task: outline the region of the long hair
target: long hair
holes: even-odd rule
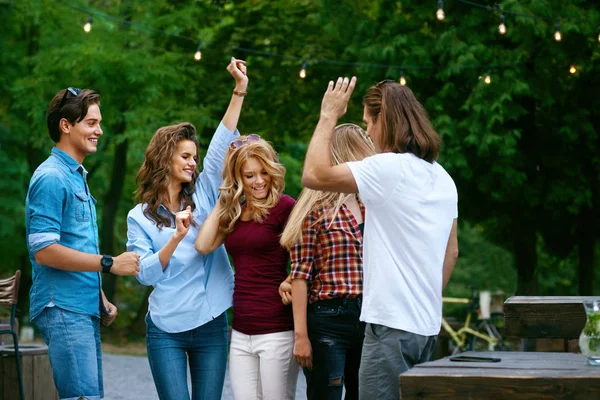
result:
[[[135,196],[140,202],[147,205],[143,212],[145,216],[156,223],[157,227],[161,229],[165,226],[170,226],[172,220],[158,214],[158,207],[162,204],[167,204],[169,200],[168,195],[168,188],[171,176],[172,158],[181,140],[191,140],[198,147],[195,127],[190,123],[185,122],[180,124],[162,127],[157,130],[146,149],[143,163],[138,172],[136,178],[138,186]],[[184,209],[189,205],[194,211],[195,205],[192,199],[196,180],[199,174],[197,167],[192,176],[191,182],[182,184],[182,189],[179,195],[179,199]]]
[[[319,223],[328,216],[332,223],[337,215],[348,194],[323,191],[304,188],[301,193],[289,217],[280,241],[281,246],[290,250],[297,243],[301,241],[303,227],[305,218],[314,210],[321,207],[326,207],[329,211],[321,215],[314,225]],[[374,146],[362,128],[353,124],[342,124],[335,128],[331,144],[332,166],[352,161],[358,161],[375,154]]]
[[[263,139],[253,142],[246,142],[246,136],[241,136],[237,139],[244,141],[243,145],[236,149],[229,148],[225,156],[224,167],[222,174],[224,184],[219,188],[221,209],[218,216],[219,222],[219,229],[226,234],[232,231],[242,212],[242,203],[245,199],[246,205],[252,212],[252,219],[260,223],[267,217],[270,211],[279,201],[285,186],[285,167],[279,162],[278,155],[270,144]],[[243,196],[243,174],[242,169],[245,163],[252,157],[258,160],[270,177],[270,186],[267,196],[263,199],[257,199]]]
[[[411,153],[420,158],[431,163],[437,160],[441,144],[441,139],[439,135],[433,128],[425,110],[409,88],[392,81],[385,81],[368,89],[363,102],[368,114],[375,123],[381,117],[382,136],[380,145],[382,150],[387,150],[399,153]]]

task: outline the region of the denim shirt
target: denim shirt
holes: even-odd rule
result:
[[[91,195],[86,180],[87,171],[81,165],[65,152],[54,146],[49,157],[36,170],[31,179],[26,200],[26,225],[27,245],[32,267],[32,286],[30,292],[30,319],[33,320],[46,306],[57,306],[63,309],[92,316],[99,316],[101,279],[99,272],[76,272],[62,270],[38,264],[35,259],[35,253],[55,243],[86,253],[99,254],[98,231],[96,216],[95,200]]]
[[[172,226],[158,229],[155,223],[142,214],[146,205],[139,204],[129,212],[127,220],[128,228],[127,234],[128,238],[127,249],[140,255],[140,272],[137,278],[141,284],[155,287],[149,298],[149,312],[153,323],[163,331],[173,333],[188,331],[205,324],[220,315],[232,305],[233,285],[233,273],[225,250],[222,245],[206,257],[195,250],[195,241],[200,227],[216,203],[219,193],[218,189],[222,182],[221,172],[223,168],[224,156],[231,141],[240,133],[236,130],[233,134],[221,123],[213,136],[203,163],[203,169],[195,183],[195,190],[192,198],[196,207],[193,213],[194,224],[191,225],[188,233],[178,245],[164,270],[160,262],[158,253],[175,232],[174,218],[168,209],[162,205],[157,209],[161,215],[171,216]]]

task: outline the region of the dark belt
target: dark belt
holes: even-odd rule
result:
[[[337,307],[351,305],[357,305],[360,309],[362,302],[362,296],[360,295],[353,298],[336,298],[320,300],[310,304],[309,306],[316,307],[320,305],[330,307]]]

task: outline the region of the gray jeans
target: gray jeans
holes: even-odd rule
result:
[[[428,361],[433,353],[438,336],[424,336],[375,324],[367,323],[359,373],[359,399],[364,400],[376,399],[381,400],[391,400],[400,399],[400,392],[399,375],[418,364]]]

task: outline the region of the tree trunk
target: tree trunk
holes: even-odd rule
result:
[[[593,220],[593,214],[591,209],[584,209],[581,214],[578,232],[578,250],[579,255],[578,260],[579,264],[578,267],[579,295],[582,296],[593,296],[594,268],[595,232],[591,229],[593,225],[589,222]]]
[[[119,202],[121,198],[124,185],[126,166],[127,168],[127,159],[128,141],[124,140],[116,145],[110,184],[105,196],[104,201],[102,217],[102,222],[100,234],[100,245],[102,254],[108,254],[116,256],[114,242],[116,219]],[[113,302],[115,294],[116,276],[112,274],[104,275],[103,284],[103,289],[108,300]],[[117,131],[122,132],[124,127],[120,127]]]
[[[514,218],[513,232],[521,231],[519,235],[515,235],[513,245],[513,252],[515,259],[515,264],[517,271],[517,295],[536,295],[538,290],[537,273],[537,252],[536,245],[537,239],[536,232],[533,221],[526,223],[520,223],[525,219]]]

